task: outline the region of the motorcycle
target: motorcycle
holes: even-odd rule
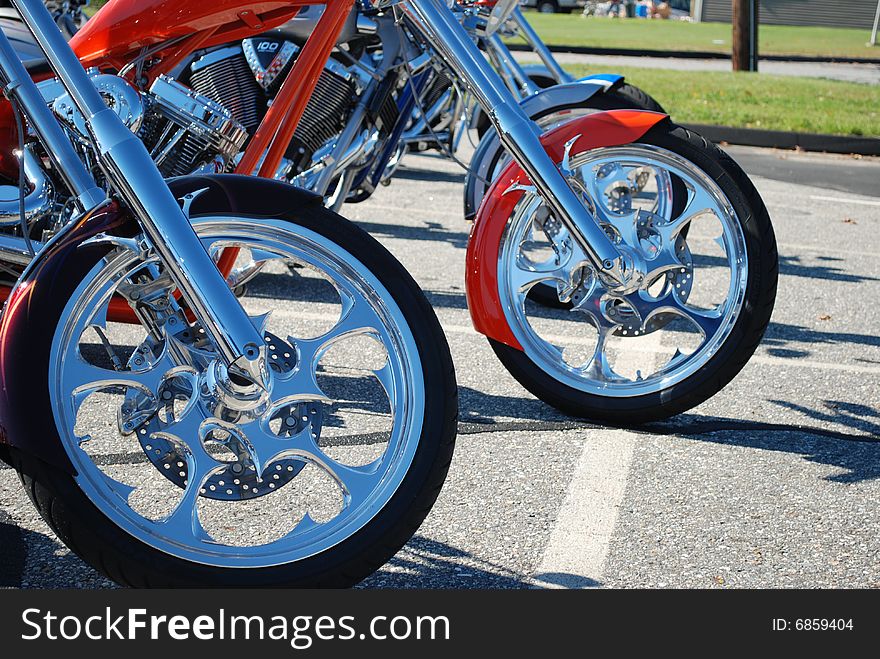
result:
[[[483,31],[492,3],[482,1],[457,3],[452,7],[464,27],[478,42],[511,90],[523,100],[556,84],[551,75],[561,84],[578,83],[577,93],[572,94],[568,87],[540,96],[541,116],[570,112],[574,109],[588,111],[607,109],[645,109],[663,112],[662,107],[643,91],[630,85],[620,75],[598,74],[576,80],[562,69],[528,24],[518,7],[499,31],[488,38]],[[451,156],[456,150],[465,126],[463,112],[470,113],[470,124],[480,137],[492,126],[483,112],[454,81],[454,74],[443,67],[439,57],[426,43],[419,46],[436,61],[432,62],[434,71],[416,78],[414,87],[422,91],[416,99],[401,94],[398,104],[398,119],[410,121],[401,132],[387,131],[399,141],[396,149],[372,148],[372,158],[381,176],[357,190],[333,195],[330,207],[337,211],[343,202],[356,203],[369,198],[377,183],[388,184],[406,152],[436,149]],[[258,45],[267,50],[255,52],[251,43],[240,44],[249,51],[247,61],[254,73],[268,85],[278,72],[265,77],[265,67],[272,63],[280,43],[268,43],[264,40],[289,41],[298,48],[303,45],[323,10],[322,6],[310,6],[304,8],[282,28],[266,33]],[[499,36],[502,29],[510,37],[521,31],[543,59],[555,66],[553,74],[548,67],[520,67]],[[75,20],[80,25],[81,7],[75,2],[58,3],[51,0],[46,2],[58,24]],[[353,28],[360,31],[359,37],[377,33],[376,23],[392,19],[387,15],[374,16],[369,22],[364,19],[362,10]],[[179,70],[180,80],[198,88],[211,98],[222,102],[212,85],[200,79],[190,82],[188,68]],[[400,48],[399,44],[389,44],[389,38],[408,36],[385,28],[379,38],[385,48]],[[314,144],[299,145],[312,155],[312,166],[326,153],[313,154],[320,146]],[[360,62],[360,70],[348,63],[348,76],[363,77],[364,63]],[[329,64],[337,64],[333,70],[338,74],[347,62],[331,59]],[[219,74],[216,70],[198,77],[216,79]],[[237,119],[253,124],[253,119],[236,113]],[[370,5],[364,0],[355,9],[368,10]],[[476,206],[466,209],[466,215],[471,218]],[[31,55],[24,48],[20,52],[24,60]],[[311,188],[314,180],[297,182]],[[322,118],[332,116],[332,112],[324,111]],[[386,71],[385,76],[397,75],[395,71]],[[3,30],[11,31],[9,25],[3,22]],[[422,69],[428,60],[424,58],[419,64]],[[375,80],[380,73],[373,69],[372,74]],[[16,35],[10,35],[18,47]],[[336,165],[337,172],[346,168]]]
[[[409,125],[410,114],[398,112],[408,97],[423,98],[415,77],[421,74],[426,85],[448,69],[493,122],[492,136],[512,160],[480,177],[485,188],[467,248],[466,293],[472,321],[510,373],[534,395],[568,414],[621,424],[636,424],[667,417],[694,407],[723,388],[749,360],[769,321],[776,290],[777,256],[770,218],[756,190],[737,164],[719,149],[656,112],[629,110],[584,113],[543,133],[480,50],[458,13],[439,0],[412,0],[354,7],[350,0],[331,0],[317,20],[307,21],[307,40],[286,11],[271,3],[247,10],[232,24],[207,19],[216,9],[194,10],[183,27],[174,24],[164,2],[141,4],[112,0],[70,40],[83,65],[117,70],[148,102],[139,134],[167,176],[219,167],[205,143],[228,144],[226,130],[239,129],[246,136],[225,150],[238,173],[293,180],[338,200],[368,188],[386,172],[369,157],[373,149],[394,149],[399,141],[388,137]],[[216,114],[215,130],[187,131],[191,118],[174,121],[176,108],[187,107],[187,97],[209,97]],[[490,39],[517,6],[505,0],[491,6],[481,35]],[[235,250],[225,250],[218,264],[238,287],[260,269],[258,263],[231,271]],[[556,310],[535,302],[532,292],[544,289],[556,299]],[[116,106],[127,107],[127,89],[104,89]],[[145,28],[140,16],[147,10],[167,26]]]
[[[435,501],[451,459],[456,428],[456,387],[451,359],[440,325],[416,283],[381,245],[349,222],[323,207],[320,197],[279,181],[219,173],[246,136],[225,110],[163,78],[146,93],[117,75],[85,71],[40,0],[13,0],[54,76],[37,85],[4,34],[0,36],[0,76],[8,100],[1,104],[0,161],[6,197],[0,199],[0,265],[6,281],[15,280],[0,319],[0,457],[16,469],[38,512],[66,545],[97,570],[121,584],[140,586],[349,586],[377,569],[409,539]],[[107,9],[141,19],[125,26],[178,40],[189,30],[186,13],[210,23],[209,34],[226,25],[233,37],[259,33],[250,11],[274,11],[268,23],[286,21],[297,7],[289,3],[222,0],[212,5],[155,2],[142,14],[138,2],[111,3]],[[135,131],[145,122],[160,131],[183,131],[187,148],[207,165],[202,171],[166,180]],[[262,273],[263,296],[235,297],[235,279],[255,269]],[[268,306],[265,299],[281,294],[292,296],[283,309]],[[216,263],[236,252],[225,278]]]

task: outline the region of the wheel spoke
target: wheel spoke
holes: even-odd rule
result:
[[[142,386],[141,381],[135,372],[127,371],[117,371],[96,366],[86,362],[81,356],[77,355],[69,359],[64,372],[64,381],[65,385],[75,398],[83,399],[86,395],[103,388],[116,385],[138,387]]]
[[[648,271],[645,277],[646,281],[652,282],[657,280],[657,278],[665,274],[674,270],[683,268],[683,265],[675,253],[673,244],[670,249],[661,249],[656,256],[656,257],[647,262],[648,267]]]
[[[325,470],[337,483],[344,493],[347,505],[356,505],[365,499],[375,487],[377,478],[377,471],[382,461],[382,458],[362,467],[354,467],[345,465],[327,455],[318,445],[309,425],[302,431],[291,437],[280,438],[265,431],[257,421],[239,428],[240,436],[253,461],[257,473],[263,474],[270,465],[282,458],[295,456],[316,464]]]
[[[199,542],[210,541],[210,537],[202,526],[198,516],[198,499],[204,484],[212,474],[227,467],[224,463],[219,462],[208,453],[203,444],[204,418],[196,408],[183,414],[181,418],[168,425],[160,432],[155,432],[152,436],[169,440],[181,449],[187,463],[187,478],[182,497],[170,514],[156,523],[162,527],[164,532],[177,539],[195,540]]]
[[[716,200],[700,186],[696,191],[689,189],[689,197],[685,207],[679,216],[668,222],[658,223],[656,227],[660,233],[665,245],[672,247],[681,231],[698,217],[707,212],[713,212],[717,205]]]
[[[298,402],[311,400],[331,403],[330,399],[320,387],[317,381],[315,368],[312,364],[318,362],[323,352],[319,350],[322,344],[314,345],[309,344],[313,342],[303,342],[297,341],[297,349],[304,347],[317,356],[300,363],[299,367],[290,375],[285,377],[275,375],[272,393],[272,399],[273,409]]]
[[[598,338],[596,347],[592,356],[579,370],[592,379],[607,383],[614,383],[624,382],[629,381],[615,372],[611,366],[606,353],[607,340],[613,330],[610,326],[604,324],[597,327],[597,332]]]
[[[704,342],[708,340],[715,335],[723,321],[722,314],[717,310],[701,310],[690,307],[683,303],[678,297],[676,293],[672,293],[670,296],[674,303],[672,310],[687,320],[691,321],[699,330],[703,337]]]
[[[713,336],[722,323],[722,315],[716,310],[706,311],[693,308],[682,302],[675,291],[671,290],[664,296],[658,300],[646,299],[640,291],[620,298],[638,314],[643,330],[651,318],[659,313],[670,312],[691,322],[699,329],[705,341]]]
[[[388,397],[391,407],[391,413],[393,419],[397,410],[397,397],[396,376],[395,371],[386,357],[386,361],[382,368],[373,371],[374,376],[378,379]]]
[[[104,486],[110,490],[124,502],[127,504],[131,495],[137,488],[119,481],[110,476],[104,470],[98,470],[97,472],[102,481]]]
[[[198,509],[198,500],[203,483],[207,480],[210,474],[205,474],[201,480],[196,480],[190,477],[184,490],[183,496],[169,515],[155,523],[162,528],[163,533],[179,541],[196,541],[202,543],[211,541],[211,537],[204,529],[199,518]]]
[[[250,457],[257,474],[262,475],[270,464],[283,457],[308,453],[307,449],[314,445],[311,424],[307,425],[302,431],[290,437],[280,437],[266,430],[260,421],[256,420],[244,425],[239,425],[231,429],[240,440]]]
[[[511,290],[523,297],[524,297],[533,286],[541,282],[553,280],[560,281],[567,283],[567,278],[563,269],[559,268],[552,270],[539,270],[526,267],[517,260],[516,266],[512,268],[509,275],[509,279]]]

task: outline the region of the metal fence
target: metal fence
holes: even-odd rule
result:
[[[871,29],[878,6],[878,0],[760,0],[760,24],[844,27]],[[695,19],[710,22],[731,22],[731,0],[703,0],[693,3]]]

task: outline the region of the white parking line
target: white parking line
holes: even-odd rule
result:
[[[810,195],[809,198],[813,200],[858,205],[880,207],[880,200],[874,201],[839,197],[815,195]]]
[[[567,494],[558,515],[540,563],[532,578],[537,587],[579,589],[599,586],[620,507],[622,503],[635,444],[635,435],[627,430],[591,430],[574,470]]]
[[[556,520],[540,564],[533,577],[537,585],[549,588],[587,588],[601,585],[601,577],[624,493],[635,444],[635,436],[627,431],[610,429],[590,434],[576,465],[566,496]],[[646,349],[640,353],[629,352],[619,356],[614,365],[621,374],[641,368],[651,373],[657,365],[660,343],[659,333],[643,336],[641,342]],[[653,360],[647,353],[655,354]]]

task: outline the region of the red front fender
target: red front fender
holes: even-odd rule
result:
[[[501,240],[505,227],[522,195],[521,190],[505,194],[513,183],[531,184],[529,179],[516,163],[512,162],[497,178],[481,204],[470,236],[466,258],[466,291],[469,309],[475,329],[490,338],[520,350],[521,346],[508,325],[499,297],[498,286],[498,265]],[[667,116],[659,113],[631,110],[615,110],[591,114],[571,121],[543,134],[541,141],[548,155],[557,163],[562,161],[565,142],[578,135],[582,135],[575,146],[577,153],[596,148],[623,145],[636,141]]]

